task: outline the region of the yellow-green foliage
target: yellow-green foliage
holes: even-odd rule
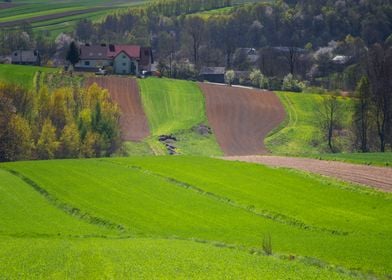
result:
[[[44,86],[37,93],[14,85],[8,85],[0,83],[0,99],[3,103],[0,115],[0,128],[5,132],[0,134],[0,161],[7,161],[36,158],[45,159],[78,157],[107,156],[115,152],[119,145],[119,120],[120,112],[118,106],[110,100],[108,92],[95,84],[87,89],[83,89],[76,87],[66,87],[49,90]]]

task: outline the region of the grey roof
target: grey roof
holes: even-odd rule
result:
[[[95,60],[99,60],[108,59],[108,47],[104,45],[85,45],[80,47],[80,59],[83,60],[88,60],[86,59]]]
[[[12,62],[17,62],[34,63],[38,61],[39,59],[39,52],[35,50],[17,50],[12,52]]]
[[[220,75],[225,74],[225,67],[202,67],[200,73],[200,75]]]

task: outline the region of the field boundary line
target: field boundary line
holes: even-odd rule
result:
[[[335,235],[339,235],[343,236],[349,234],[349,232],[338,230],[325,228],[309,225],[300,220],[288,216],[283,214],[265,209],[258,209],[251,205],[243,205],[229,198],[222,196],[216,194],[211,192],[206,191],[198,187],[176,179],[171,177],[169,177],[135,165],[125,165],[121,164],[108,160],[101,160],[101,162],[105,162],[117,165],[141,172],[148,175],[163,179],[168,182],[179,187],[191,190],[201,195],[205,195],[215,200],[229,205],[232,207],[243,210],[254,215],[283,224],[291,226],[305,230],[314,231],[324,232]]]
[[[91,224],[108,228],[109,229],[118,231],[120,233],[126,232],[126,228],[124,226],[115,223],[106,219],[94,216],[72,205],[63,202],[43,188],[37,183],[28,177],[17,171],[7,167],[1,167],[2,169],[19,178],[31,187],[48,201],[48,203],[62,211],[74,217]]]

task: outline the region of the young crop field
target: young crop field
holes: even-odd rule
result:
[[[84,18],[88,18],[95,21],[99,21],[104,17],[109,14],[119,11],[125,7],[131,7],[144,4],[147,0],[137,0],[127,1],[121,0],[113,1],[103,0],[59,1],[54,2],[47,0],[25,1],[13,1],[13,5],[0,10],[0,27],[13,27],[26,21],[32,24],[34,31],[48,31],[52,39],[61,32],[69,31],[77,21]]]
[[[294,93],[286,92],[276,92],[285,107],[287,115],[286,120],[283,124],[266,138],[265,142],[270,151],[276,154],[291,155],[301,155],[318,154],[328,151],[327,142],[322,133],[320,126],[320,117],[318,111],[321,103],[326,96],[315,94]],[[339,113],[341,115],[342,127],[349,130],[352,117],[352,112],[353,100],[348,98],[339,97],[340,110]],[[335,139],[334,144],[342,151],[349,150],[347,137],[341,136]]]
[[[392,167],[392,152],[386,152],[384,153],[350,153],[328,154],[322,154],[317,156],[317,158],[327,160],[331,160],[342,161],[346,162],[362,164],[380,166],[387,166]]]
[[[38,71],[45,73],[50,73],[58,70],[55,68],[40,67],[32,66],[25,66],[5,64],[0,64],[0,81],[7,83],[13,83],[17,84],[26,88],[32,88],[34,85],[34,80],[36,75]]]
[[[163,147],[155,139],[157,136],[167,134],[175,134],[179,141],[176,143],[178,150],[181,154],[204,155],[221,155],[220,149],[213,135],[197,135],[195,128],[201,124],[208,124],[206,113],[204,97],[198,85],[193,82],[169,79],[149,78],[148,79],[138,80],[143,106],[148,119],[151,133],[153,138],[148,141],[153,148],[158,153],[165,153]]]
[[[234,277],[273,279],[281,277],[293,279],[340,279],[363,276],[389,277],[392,272],[391,210],[391,194],[381,193],[297,172],[245,163],[231,162],[208,158],[179,157],[144,157],[83,160],[66,160],[8,163],[0,164],[0,242],[2,249],[0,253],[0,278],[82,278],[123,278],[127,276],[144,277],[221,278]],[[262,249],[266,236],[271,236],[272,255],[266,256],[267,249]]]

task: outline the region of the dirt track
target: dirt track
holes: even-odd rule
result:
[[[206,98],[206,105],[208,120],[213,129],[216,136],[217,140],[225,155],[247,155],[262,154],[267,152],[263,142],[266,135],[283,121],[285,117],[285,110],[279,99],[274,93],[265,91],[211,84],[201,83],[200,86],[204,93]]]
[[[244,156],[240,157],[226,157],[227,160],[235,160],[258,163],[278,167],[282,167],[298,169],[327,176],[334,177],[342,180],[365,185],[377,188],[386,192],[392,192],[392,168],[382,167],[377,167],[355,164],[350,164],[341,162],[302,158],[297,158],[273,156]]]
[[[113,100],[119,104],[121,111],[120,123],[122,132],[122,139],[128,141],[138,141],[142,140],[150,135],[147,119],[143,109],[136,79],[116,77],[94,77],[92,78],[88,78],[86,82],[86,86],[96,83],[100,86],[108,90]]]

